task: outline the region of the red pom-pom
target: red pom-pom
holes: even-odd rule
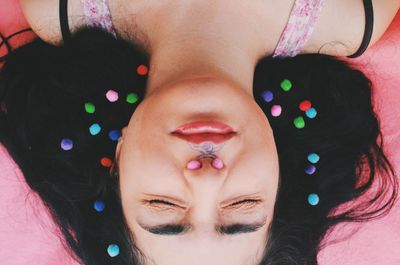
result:
[[[303,101],[299,104],[299,106],[300,110],[305,111],[309,110],[312,106],[311,102],[309,100],[305,100]]]
[[[148,72],[148,67],[144,65],[139,65],[137,69],[137,73],[140,75],[142,75],[142,76],[147,74]]]
[[[101,165],[104,167],[111,167],[112,163],[112,162],[109,158],[105,157],[103,157],[100,161]]]

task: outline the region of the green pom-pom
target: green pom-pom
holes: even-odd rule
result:
[[[303,117],[300,116],[294,119],[294,124],[296,128],[301,129],[305,127],[305,122]]]
[[[126,100],[128,103],[133,104],[137,102],[138,101],[138,97],[137,94],[133,93],[131,93],[127,95]]]
[[[93,103],[88,102],[86,103],[85,104],[85,109],[87,113],[94,113],[95,111],[95,107]]]
[[[290,80],[286,79],[284,79],[281,83],[280,85],[283,90],[287,92],[287,91],[291,90],[292,86],[292,84]]]

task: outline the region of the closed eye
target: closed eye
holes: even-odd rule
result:
[[[165,211],[174,210],[178,208],[184,210],[188,209],[187,208],[176,204],[166,200],[162,199],[152,199],[150,200],[146,200],[143,202],[149,206],[149,207],[160,210]]]
[[[245,205],[249,207],[253,206],[261,202],[261,200],[253,199],[247,199],[239,201],[230,204],[224,207],[225,208],[235,208],[239,205],[240,206]],[[182,208],[182,207],[175,204],[166,200],[156,199],[146,201],[151,205],[154,204],[161,204],[170,206],[174,207],[178,207]]]
[[[235,209],[246,208],[244,209],[252,208],[257,205],[261,202],[262,202],[262,200],[256,199],[247,199],[243,200],[240,201],[236,202],[235,202],[223,207],[223,209],[227,209],[227,210],[231,209]]]

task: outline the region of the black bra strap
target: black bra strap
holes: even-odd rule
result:
[[[373,31],[374,19],[373,8],[372,1],[370,0],[363,0],[365,12],[365,29],[363,39],[361,44],[358,50],[352,55],[348,56],[348,58],[354,58],[359,56],[363,54],[367,48],[370,42],[372,35]]]
[[[68,10],[67,12],[68,4],[68,0],[60,0],[59,3],[59,11],[60,23],[61,31],[64,43],[65,44],[70,39],[71,35],[68,22]]]

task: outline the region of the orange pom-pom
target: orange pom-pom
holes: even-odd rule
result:
[[[104,167],[111,167],[112,163],[113,163],[109,158],[105,157],[103,157],[100,161],[101,165]]]
[[[140,75],[146,75],[148,72],[148,67],[144,65],[139,65],[137,69],[137,73]]]
[[[305,101],[302,101],[299,105],[300,110],[305,111],[309,110],[312,106],[311,102],[307,100],[303,100]]]

